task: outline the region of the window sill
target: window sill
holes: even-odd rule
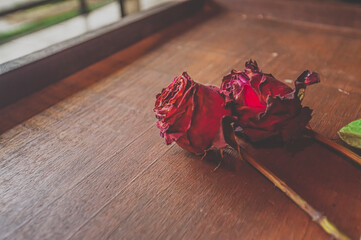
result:
[[[127,16],[120,21],[105,27],[72,39],[54,45],[42,50],[0,65],[0,108],[10,104],[21,98],[41,89],[46,86],[62,79],[84,68],[121,50],[163,28],[177,21],[185,18],[193,14],[201,8],[202,4],[202,0],[190,0],[182,2],[169,2],[147,10]]]

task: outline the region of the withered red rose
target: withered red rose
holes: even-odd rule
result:
[[[319,77],[317,73],[311,73],[307,70],[302,73],[295,81],[295,90],[274,78],[271,74],[261,73],[256,62],[251,60],[246,62],[244,72],[234,70],[222,79],[221,91],[225,94],[227,103],[232,108],[232,113],[237,119],[237,129],[236,134],[244,136],[253,141],[263,140],[272,136],[280,136],[286,141],[299,137],[311,118],[312,110],[307,107],[302,107],[301,102],[304,96],[305,86],[319,82]]]
[[[225,109],[225,100],[219,89],[213,86],[208,86],[196,83],[185,72],[173,80],[171,84],[155,97],[156,99],[154,111],[158,120],[157,125],[160,130],[160,135],[165,138],[166,143],[169,144],[174,141],[180,146],[186,150],[195,153],[202,153],[211,149],[217,149],[225,147],[226,143],[224,139],[222,125],[222,119],[226,116],[230,116],[230,110]]]

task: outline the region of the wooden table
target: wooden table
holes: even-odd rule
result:
[[[100,62],[7,107],[0,111],[0,239],[266,239],[330,239],[327,235],[303,212],[258,172],[246,163],[241,163],[237,170],[225,166],[212,173],[216,165],[217,155],[212,156],[206,161],[200,161],[200,157],[186,152],[176,145],[166,146],[155,125],[156,120],[152,111],[156,94],[176,76],[186,70],[197,82],[219,85],[221,78],[233,68],[243,70],[246,59],[255,58],[263,70],[290,84],[305,69],[319,72],[323,82],[307,89],[304,104],[314,109],[311,124],[315,130],[338,142],[337,131],[346,124],[361,117],[361,33],[358,27],[360,15],[352,17],[350,24],[333,24],[332,17],[307,18],[307,12],[298,12],[300,2],[279,1],[274,4],[291,6],[295,14],[295,21],[289,11],[285,17],[258,12],[249,5],[245,8],[239,3],[230,0],[206,5],[201,13],[155,34],[128,48]],[[323,213],[352,239],[359,239],[361,234],[361,168],[342,156],[309,138],[294,148],[276,145],[251,150],[255,158],[274,172],[312,205]],[[336,3],[332,5],[308,2],[316,10],[331,8],[361,12],[359,4],[351,7]],[[225,158],[231,159],[235,153],[228,151]]]

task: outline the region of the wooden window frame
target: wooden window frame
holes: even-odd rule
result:
[[[24,97],[72,74],[121,50],[159,30],[179,20],[186,18],[198,11],[203,4],[203,0],[189,0],[182,2],[169,2],[141,12],[133,14],[121,19],[120,21],[95,31],[90,32],[83,35],[54,45],[42,50],[0,65],[0,108],[8,105]]]

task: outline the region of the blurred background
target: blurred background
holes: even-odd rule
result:
[[[10,61],[45,48],[57,43],[79,36],[83,34],[100,28],[120,20],[124,17],[140,11],[145,10],[169,1],[175,2],[183,0],[0,0],[0,64]],[[360,3],[361,1],[357,0],[316,0],[312,2],[345,2]]]
[[[85,33],[102,27],[120,20],[121,18],[143,10],[145,10],[170,0],[0,0],[0,64],[7,62],[45,48],[54,44],[76,37]]]

